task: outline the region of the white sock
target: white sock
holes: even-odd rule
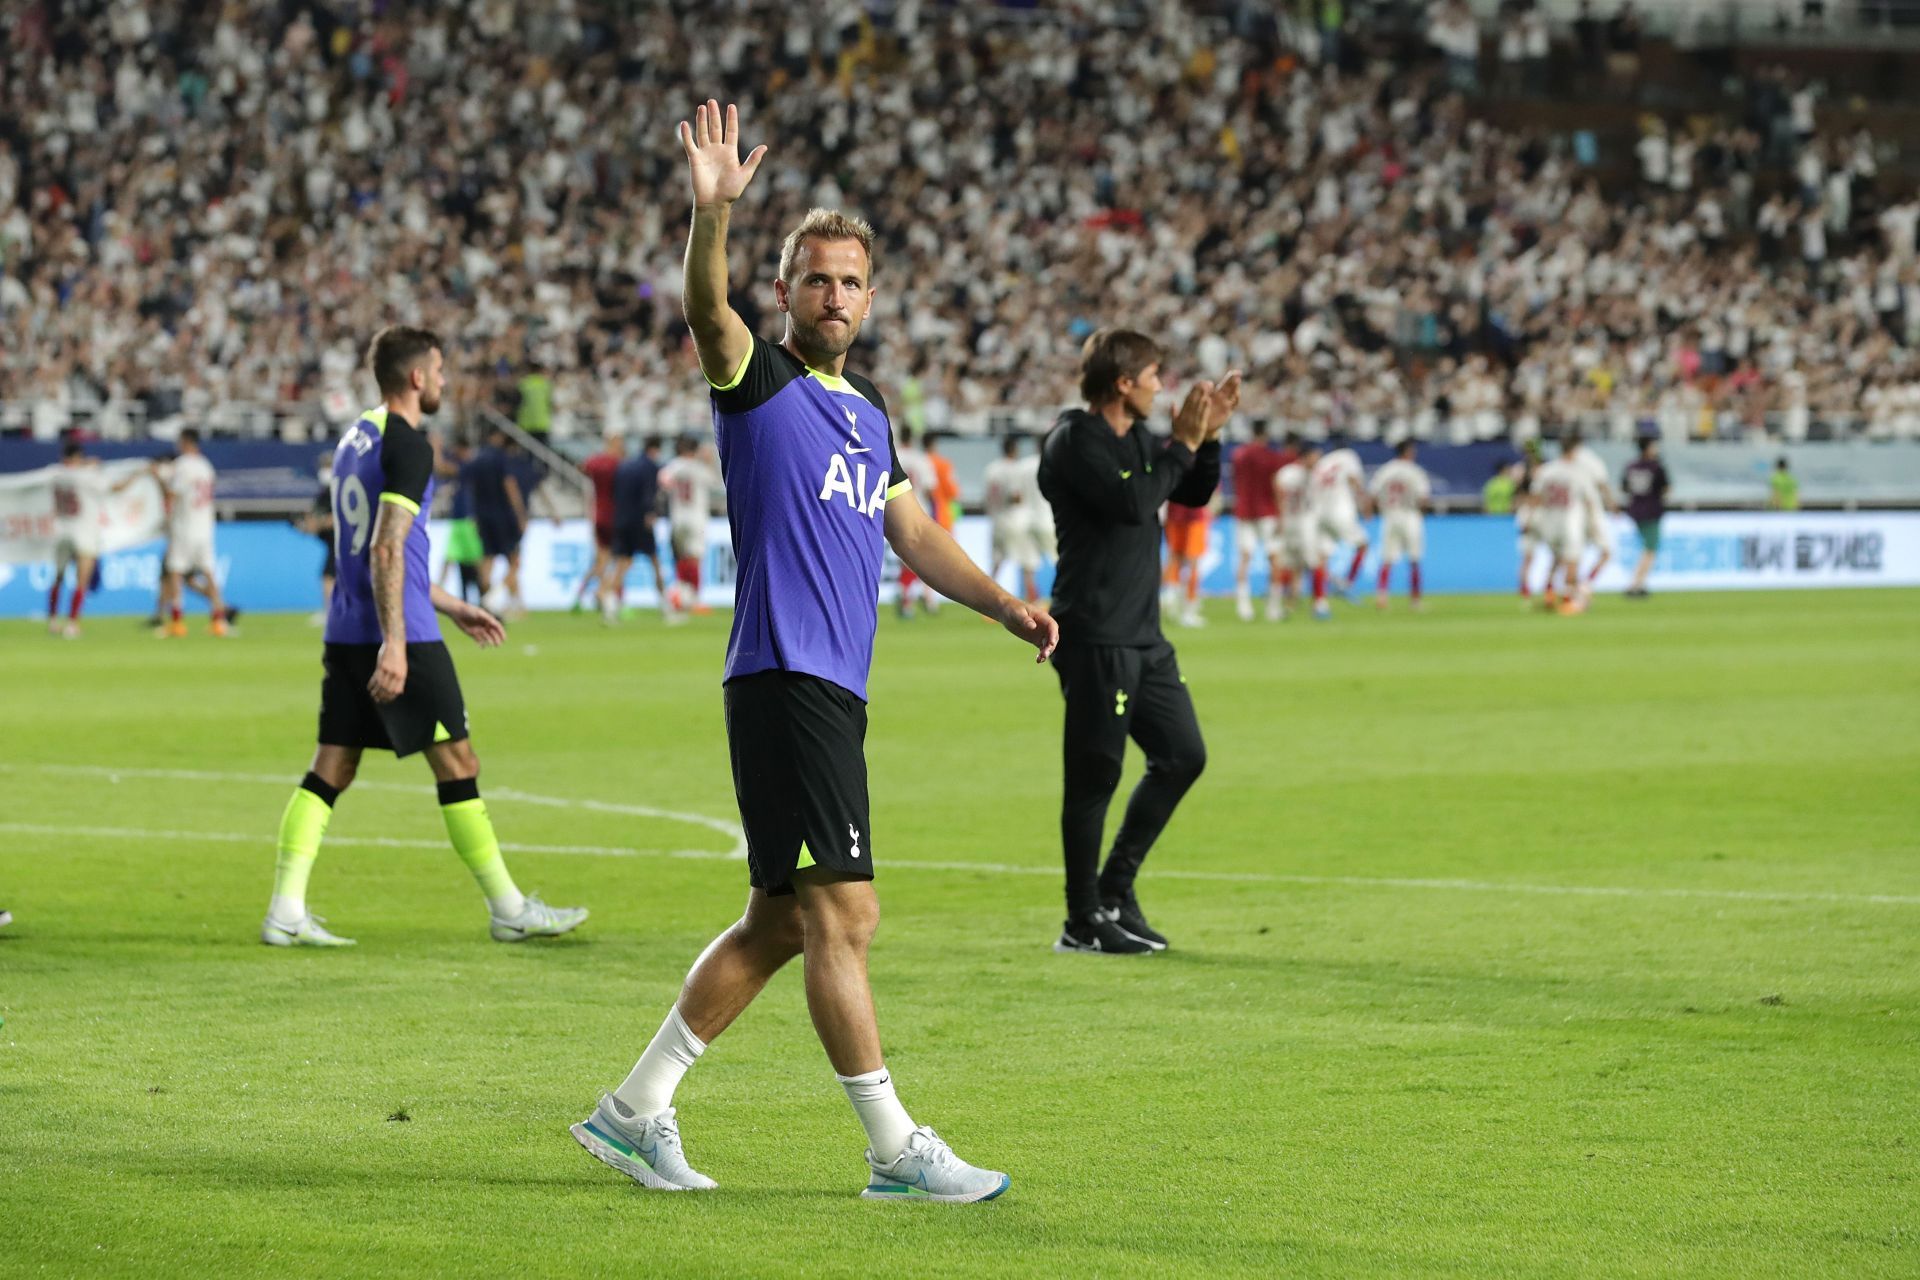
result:
[[[290,928],[297,925],[306,915],[304,899],[296,899],[277,894],[271,896],[268,916],[272,921]]]
[[[881,1165],[891,1164],[901,1153],[915,1125],[897,1098],[890,1074],[884,1067],[858,1076],[837,1076],[867,1133],[874,1158]]]
[[[614,1092],[614,1096],[640,1117],[651,1116],[671,1106],[674,1092],[682,1078],[706,1048],[706,1044],[694,1036],[675,1005],[672,1009],[628,1077]]]

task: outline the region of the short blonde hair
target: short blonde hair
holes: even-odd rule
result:
[[[784,240],[779,263],[779,280],[791,283],[801,247],[807,239],[857,240],[868,258],[869,285],[874,268],[874,228],[863,218],[816,206]]]

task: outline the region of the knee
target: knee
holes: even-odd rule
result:
[[[805,935],[801,917],[797,911],[786,911],[775,915],[756,917],[751,914],[743,918],[736,927],[741,936],[756,950],[778,954],[788,959],[804,951]]]
[[[1169,778],[1188,787],[1199,778],[1207,765],[1207,755],[1204,743],[1196,739],[1192,744],[1181,747],[1162,761],[1156,763],[1156,767],[1167,774]]]
[[[858,900],[834,903],[829,909],[809,912],[803,920],[803,945],[813,947],[837,947],[864,952],[877,932],[879,917],[877,899],[869,894]]]
[[[1095,797],[1111,795],[1120,780],[1123,762],[1103,752],[1079,751],[1069,750],[1065,763],[1064,774],[1069,802],[1077,795]]]

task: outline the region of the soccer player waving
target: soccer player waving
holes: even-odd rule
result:
[[[1167,501],[1202,507],[1210,500],[1220,478],[1220,430],[1239,402],[1240,374],[1192,387],[1174,418],[1171,442],[1152,435],[1144,422],[1160,389],[1161,348],[1138,332],[1104,328],[1088,338],[1082,352],[1080,390],[1088,408],[1065,410],[1042,443],[1039,479],[1058,526],[1059,555],[1054,597],[1062,638],[1055,665],[1066,701],[1062,825],[1068,916],[1055,950],[1139,954],[1166,948],[1167,942],[1145,919],[1133,887],[1143,859],[1205,764],[1205,748],[1175,652],[1162,633],[1156,602],[1160,533],[1156,512]],[[1108,807],[1119,780],[1129,735],[1147,752],[1147,772],[1135,789],[1103,871],[1099,849]]]
[[[988,1201],[1007,1189],[1008,1176],[962,1162],[930,1127],[916,1127],[897,1098],[883,1058],[867,974],[867,949],[878,920],[864,747],[867,695],[884,540],[935,591],[994,619],[1048,657],[1058,636],[1050,615],[1002,591],[905,492],[886,406],[872,383],[843,366],[873,299],[872,229],[860,219],[817,208],[786,237],[772,294],[788,326],[779,345],[754,336],[728,302],[726,242],[731,211],[765,155],[764,146],[739,159],[737,111],[710,101],[681,129],[695,205],[686,258],[683,307],[708,382],[737,565],[736,607],[726,663],[724,703],[735,789],[748,844],[749,896],[744,915],[699,955],[664,1023],[626,1080],[571,1132],[591,1154],[649,1188],[673,1191],[715,1187],[685,1159],[671,1099],[683,1074],[788,960],[803,956],[806,994],[815,1029],[870,1141],[866,1199]]]
[[[493,939],[508,942],[567,933],[588,917],[585,908],[554,908],[519,891],[507,869],[477,783],[479,764],[471,746],[462,693],[435,614],[443,613],[484,648],[502,643],[505,629],[493,615],[430,584],[428,527],[420,515],[430,508],[435,484],[433,447],[418,422],[438,409],[444,387],[442,343],[431,331],[395,326],[380,332],[368,355],[384,404],[364,412],[342,438],[334,454],[332,495],[338,574],[327,617],[317,748],[313,763],[285,810],[280,830],[274,889],[261,937],[269,946],[345,946],[352,941],[334,935],[306,910],[306,885],[334,805],[353,780],[364,749],[390,750],[400,757],[423,751],[434,776],[449,840],[478,882],[487,901]]]

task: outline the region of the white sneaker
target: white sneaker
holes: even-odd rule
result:
[[[969,1203],[994,1199],[1010,1187],[1010,1177],[1005,1173],[977,1168],[959,1159],[931,1127],[923,1126],[914,1129],[899,1157],[884,1167],[874,1160],[871,1149],[865,1154],[871,1171],[870,1183],[861,1193],[861,1198],[891,1201],[924,1200],[943,1203]]]
[[[356,945],[355,940],[334,935],[324,927],[324,920],[309,913],[296,924],[291,926],[280,923],[269,915],[263,922],[260,939],[266,945],[278,947],[311,946],[320,947],[347,947]]]
[[[0,928],[11,924],[13,919],[10,911],[6,910],[0,910]]]
[[[586,1120],[570,1126],[570,1131],[580,1145],[602,1162],[651,1189],[667,1191],[709,1190],[719,1186],[714,1180],[691,1168],[684,1156],[673,1107],[649,1117],[639,1117],[608,1093]]]
[[[1284,622],[1288,614],[1284,605],[1277,601],[1270,601],[1266,607],[1266,619],[1270,622]]]
[[[534,895],[527,895],[519,915],[509,920],[490,916],[490,929],[493,940],[504,942],[518,942],[534,937],[555,937],[569,932],[588,919],[588,909],[579,907],[550,907]]]
[[[1249,595],[1242,594],[1237,598],[1236,605],[1237,617],[1244,622],[1251,622],[1255,620],[1255,612],[1253,603]]]
[[[1179,617],[1179,622],[1183,627],[1192,628],[1204,628],[1208,623],[1198,606],[1191,606],[1184,610]]]

